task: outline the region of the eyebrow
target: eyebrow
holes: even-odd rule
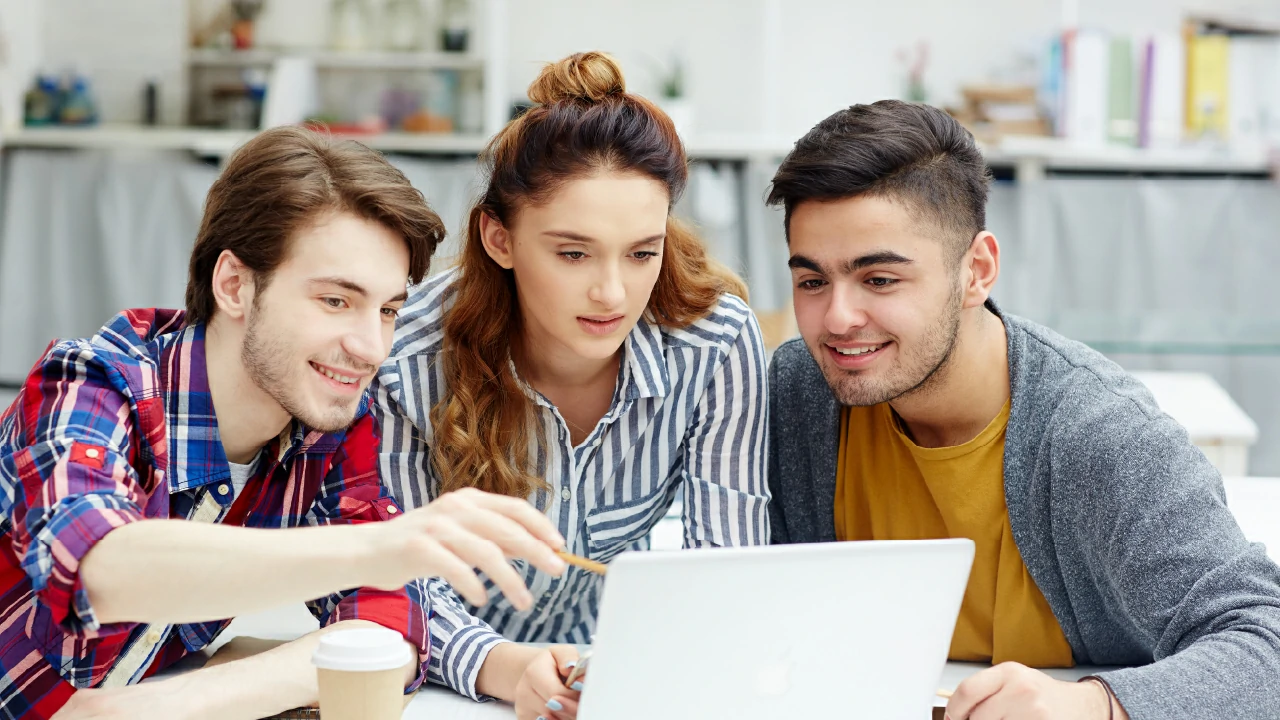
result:
[[[850,274],[868,267],[883,265],[905,265],[914,264],[915,261],[892,251],[879,251],[846,260],[840,264],[839,269],[842,274]],[[816,261],[804,255],[792,255],[788,261],[788,266],[792,269],[805,269],[824,274],[833,274],[823,267]]]
[[[310,279],[308,282],[314,285],[330,285],[339,287],[366,298],[371,294],[361,285],[345,278],[339,277],[323,277]],[[387,300],[390,303],[407,301],[408,294],[407,289],[397,295]]]
[[[564,230],[549,230],[542,233],[544,235],[587,244],[593,244],[597,242],[594,238],[570,231]],[[660,241],[666,238],[665,232],[635,241],[632,245],[638,245]]]

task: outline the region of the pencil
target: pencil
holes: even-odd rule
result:
[[[607,565],[594,561],[563,551],[556,551],[556,554],[567,563],[581,568],[593,573],[601,575],[605,575],[607,571]]]

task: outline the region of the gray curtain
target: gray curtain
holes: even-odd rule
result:
[[[1009,310],[1049,324],[1087,342],[1124,317],[1156,328],[1156,334],[1204,337],[1221,325],[1242,319],[1258,319],[1259,334],[1280,346],[1280,187],[1263,180],[1208,178],[1051,177],[1039,183],[994,185],[988,210],[988,225],[1002,242],[1002,274],[994,295]],[[0,381],[19,382],[52,338],[88,336],[120,308],[182,305],[188,253],[199,224],[202,201],[218,170],[183,153],[14,149],[4,152],[0,229]],[[694,163],[689,189],[676,212],[696,224],[714,256],[745,275],[758,311],[786,308],[791,292],[780,212],[762,204],[775,162]],[[1115,354],[1128,369],[1196,369],[1211,373],[1259,424],[1261,436],[1251,455],[1251,473],[1280,475],[1280,353]],[[447,267],[458,250],[467,208],[480,191],[475,160],[391,157],[445,221],[451,235],[433,263],[433,272]]]

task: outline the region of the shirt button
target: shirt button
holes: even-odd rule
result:
[[[221,495],[226,495],[229,491],[229,485],[225,484],[220,484],[217,488],[217,492]]]
[[[561,493],[561,497],[563,501],[567,502],[571,499],[572,495],[571,490],[568,486],[563,486]]]
[[[387,513],[391,515],[393,515],[397,513],[398,512],[398,508],[394,506],[389,506],[387,509]]]
[[[97,449],[91,448],[85,451],[85,456],[89,458],[94,459],[98,458],[100,453]]]
[[[146,643],[152,645],[158,644],[161,639],[161,633],[154,629],[146,634],[145,639]]]
[[[592,446],[593,447],[599,447],[601,443],[601,439],[597,437],[597,439],[593,441]]]

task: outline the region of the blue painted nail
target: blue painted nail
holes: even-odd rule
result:
[[[555,712],[563,711],[563,707],[561,703],[554,699],[547,701],[546,707]]]
[[[583,688],[583,683],[580,681],[575,681],[570,687],[570,689],[576,691],[581,692]]]
[[[570,661],[566,663],[565,667],[571,669],[577,666],[577,661]]]
[[[538,716],[537,720],[546,720],[546,718],[542,716]]]

